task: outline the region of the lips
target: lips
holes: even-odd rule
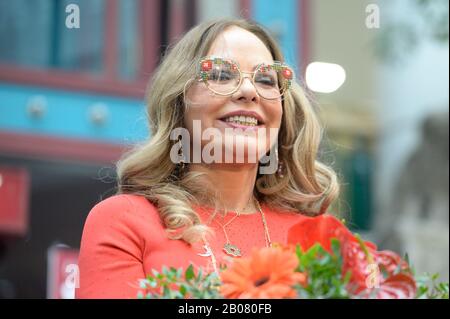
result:
[[[227,117],[224,119],[223,120],[228,123],[233,123],[246,126],[256,126],[258,125],[258,121],[257,118],[250,116],[236,116],[238,115],[234,116]]]
[[[250,111],[234,111],[236,112],[231,112],[220,118],[220,120],[234,126],[234,125],[248,127],[255,127],[264,124],[262,118],[258,113]]]

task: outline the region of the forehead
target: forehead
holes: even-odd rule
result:
[[[231,59],[239,63],[240,66],[249,68],[261,63],[272,63],[273,59],[269,50],[261,40],[254,34],[244,29],[234,26],[223,31],[213,42],[208,52],[208,55],[213,55]]]

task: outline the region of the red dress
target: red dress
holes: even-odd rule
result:
[[[181,240],[172,240],[167,237],[156,207],[143,197],[134,195],[116,195],[100,202],[91,210],[84,227],[79,255],[80,285],[76,292],[76,298],[136,298],[139,290],[139,280],[144,278],[153,269],[160,270],[163,265],[186,269],[190,264],[212,270],[210,258],[198,255],[206,251],[201,243],[191,246]],[[262,247],[266,245],[263,221],[260,212],[236,217],[226,228],[230,242],[240,248],[243,256],[249,255],[253,247]],[[287,236],[289,228],[303,220],[314,219],[319,223],[322,218],[308,217],[295,213],[271,210],[266,205],[262,205],[272,242],[287,243]],[[226,241],[223,230],[219,223],[226,224],[235,214],[229,214],[224,218],[217,216],[210,225],[214,228],[216,235],[214,239],[210,240],[211,247],[218,262],[224,261],[228,258],[222,248]],[[196,210],[203,222],[207,222],[212,209],[198,208]]]

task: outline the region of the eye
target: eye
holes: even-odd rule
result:
[[[236,76],[236,74],[228,70],[220,69],[214,69],[210,71],[209,76],[209,80],[214,81],[228,81],[233,80]]]
[[[255,82],[259,84],[261,84],[265,86],[276,87],[277,85],[277,80],[276,75],[266,72],[258,72],[255,77]]]

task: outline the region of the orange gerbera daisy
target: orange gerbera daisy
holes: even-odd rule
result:
[[[223,271],[221,275],[222,285],[220,289],[221,294],[226,298],[250,298],[254,299],[267,298],[292,298],[297,295],[292,286],[297,283],[304,285],[306,282],[306,275],[302,273],[294,272],[298,265],[298,259],[295,253],[288,250],[277,248],[262,248],[253,250],[251,257],[236,259],[229,268]]]

